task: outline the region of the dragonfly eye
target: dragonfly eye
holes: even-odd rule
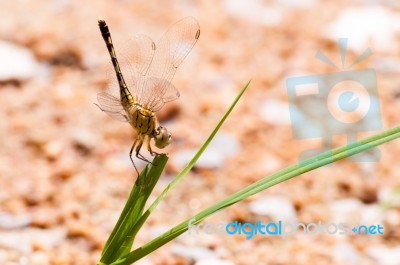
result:
[[[165,147],[171,142],[172,138],[171,134],[169,133],[167,129],[161,126],[156,129],[156,132],[153,137],[154,137],[156,147],[161,149]]]

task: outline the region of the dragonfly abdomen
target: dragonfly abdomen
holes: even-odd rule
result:
[[[117,78],[120,89],[120,96],[122,104],[129,105],[133,104],[133,99],[131,94],[127,87],[125,82],[118,62],[110,33],[107,25],[104,20],[100,19],[99,18],[98,23],[99,27],[102,34],[102,36],[105,42],[111,58],[111,61],[113,65]]]
[[[120,87],[120,93],[121,103],[124,108],[129,108],[134,105],[135,102],[132,96],[127,87]]]
[[[150,135],[152,135],[155,129],[156,125],[156,119],[153,112],[147,110],[140,107],[137,107],[133,113],[132,116],[130,123],[136,130],[139,134]]]

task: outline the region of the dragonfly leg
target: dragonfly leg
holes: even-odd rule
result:
[[[156,155],[160,155],[159,153],[152,151],[150,143],[151,142],[151,138],[149,136],[147,139],[147,148],[150,153],[152,156]],[[156,164],[155,166],[157,166]]]
[[[136,147],[136,156],[137,158],[142,160],[148,163],[152,164],[152,162],[147,159],[141,154],[140,155],[140,150],[142,146],[143,142],[143,138],[141,136],[141,140],[140,138],[139,141]]]
[[[130,150],[130,151],[129,155],[132,163],[139,177],[139,172],[133,160],[132,156],[133,150],[136,145],[137,141],[137,139],[135,139],[135,140]]]
[[[152,156],[156,155],[160,155],[159,153],[152,151],[150,142],[151,140],[151,139],[149,136],[147,139],[147,148],[150,153]]]

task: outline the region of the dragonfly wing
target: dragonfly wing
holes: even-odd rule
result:
[[[154,105],[154,102],[161,96],[154,93],[164,92],[163,94],[166,98],[162,98],[162,104],[177,98],[176,93],[175,94],[176,88],[171,89],[171,81],[178,67],[191,50],[199,38],[200,31],[198,22],[192,17],[187,17],[174,24],[162,37],[156,47],[155,53],[150,66],[146,75],[145,83],[149,82],[149,84],[144,84],[142,93],[147,95],[141,99],[140,102],[143,106],[150,105]],[[154,88],[149,91],[145,91],[146,88]],[[158,86],[153,86],[155,81]],[[159,81],[164,79],[166,82]],[[152,78],[159,79],[156,81]]]
[[[97,96],[98,102],[100,106],[99,107],[102,111],[106,112],[109,116],[116,120],[118,120],[124,122],[129,122],[129,119],[119,99],[108,93],[104,92],[97,94]]]
[[[156,78],[147,78],[146,80],[141,99],[147,103],[143,106],[155,112],[161,109],[166,102],[172,101],[176,99],[180,96],[179,91],[168,81],[164,79]]]
[[[127,86],[133,96],[139,96],[143,87],[145,78],[150,66],[153,59],[154,54],[156,47],[155,43],[153,42],[151,38],[145,35],[136,35],[135,37],[127,41],[127,42],[122,49],[121,54],[118,58],[120,62],[120,68],[125,80]]]
[[[116,54],[120,69],[124,78],[126,84],[132,96],[138,98],[141,93],[143,87],[146,74],[152,61],[155,49],[155,44],[150,38],[145,35],[136,35],[135,37],[127,41],[121,50],[121,53]],[[102,110],[108,114],[114,119],[122,121],[129,121],[124,108],[131,108],[131,106],[123,106],[121,103],[120,88],[113,64],[109,63],[107,72],[109,81],[109,87],[107,92],[99,93],[98,96],[98,101]]]

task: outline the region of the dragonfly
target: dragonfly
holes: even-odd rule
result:
[[[140,152],[143,144],[145,143],[149,152],[152,156],[160,154],[151,149],[151,139],[157,148],[162,149],[169,145],[172,139],[171,133],[164,127],[159,125],[155,113],[161,109],[165,103],[175,100],[180,96],[179,92],[171,82],[178,67],[189,53],[199,38],[200,34],[199,23],[192,17],[187,17],[173,24],[164,34],[156,45],[149,36],[143,35],[137,35],[128,42],[128,51],[117,58],[110,32],[105,20],[98,18],[98,25],[110,56],[113,70],[113,82],[108,91],[99,93],[97,97],[100,109],[114,119],[129,123],[137,133],[130,151],[129,156],[136,171],[140,175],[132,157],[134,151],[137,158],[151,164]]]

